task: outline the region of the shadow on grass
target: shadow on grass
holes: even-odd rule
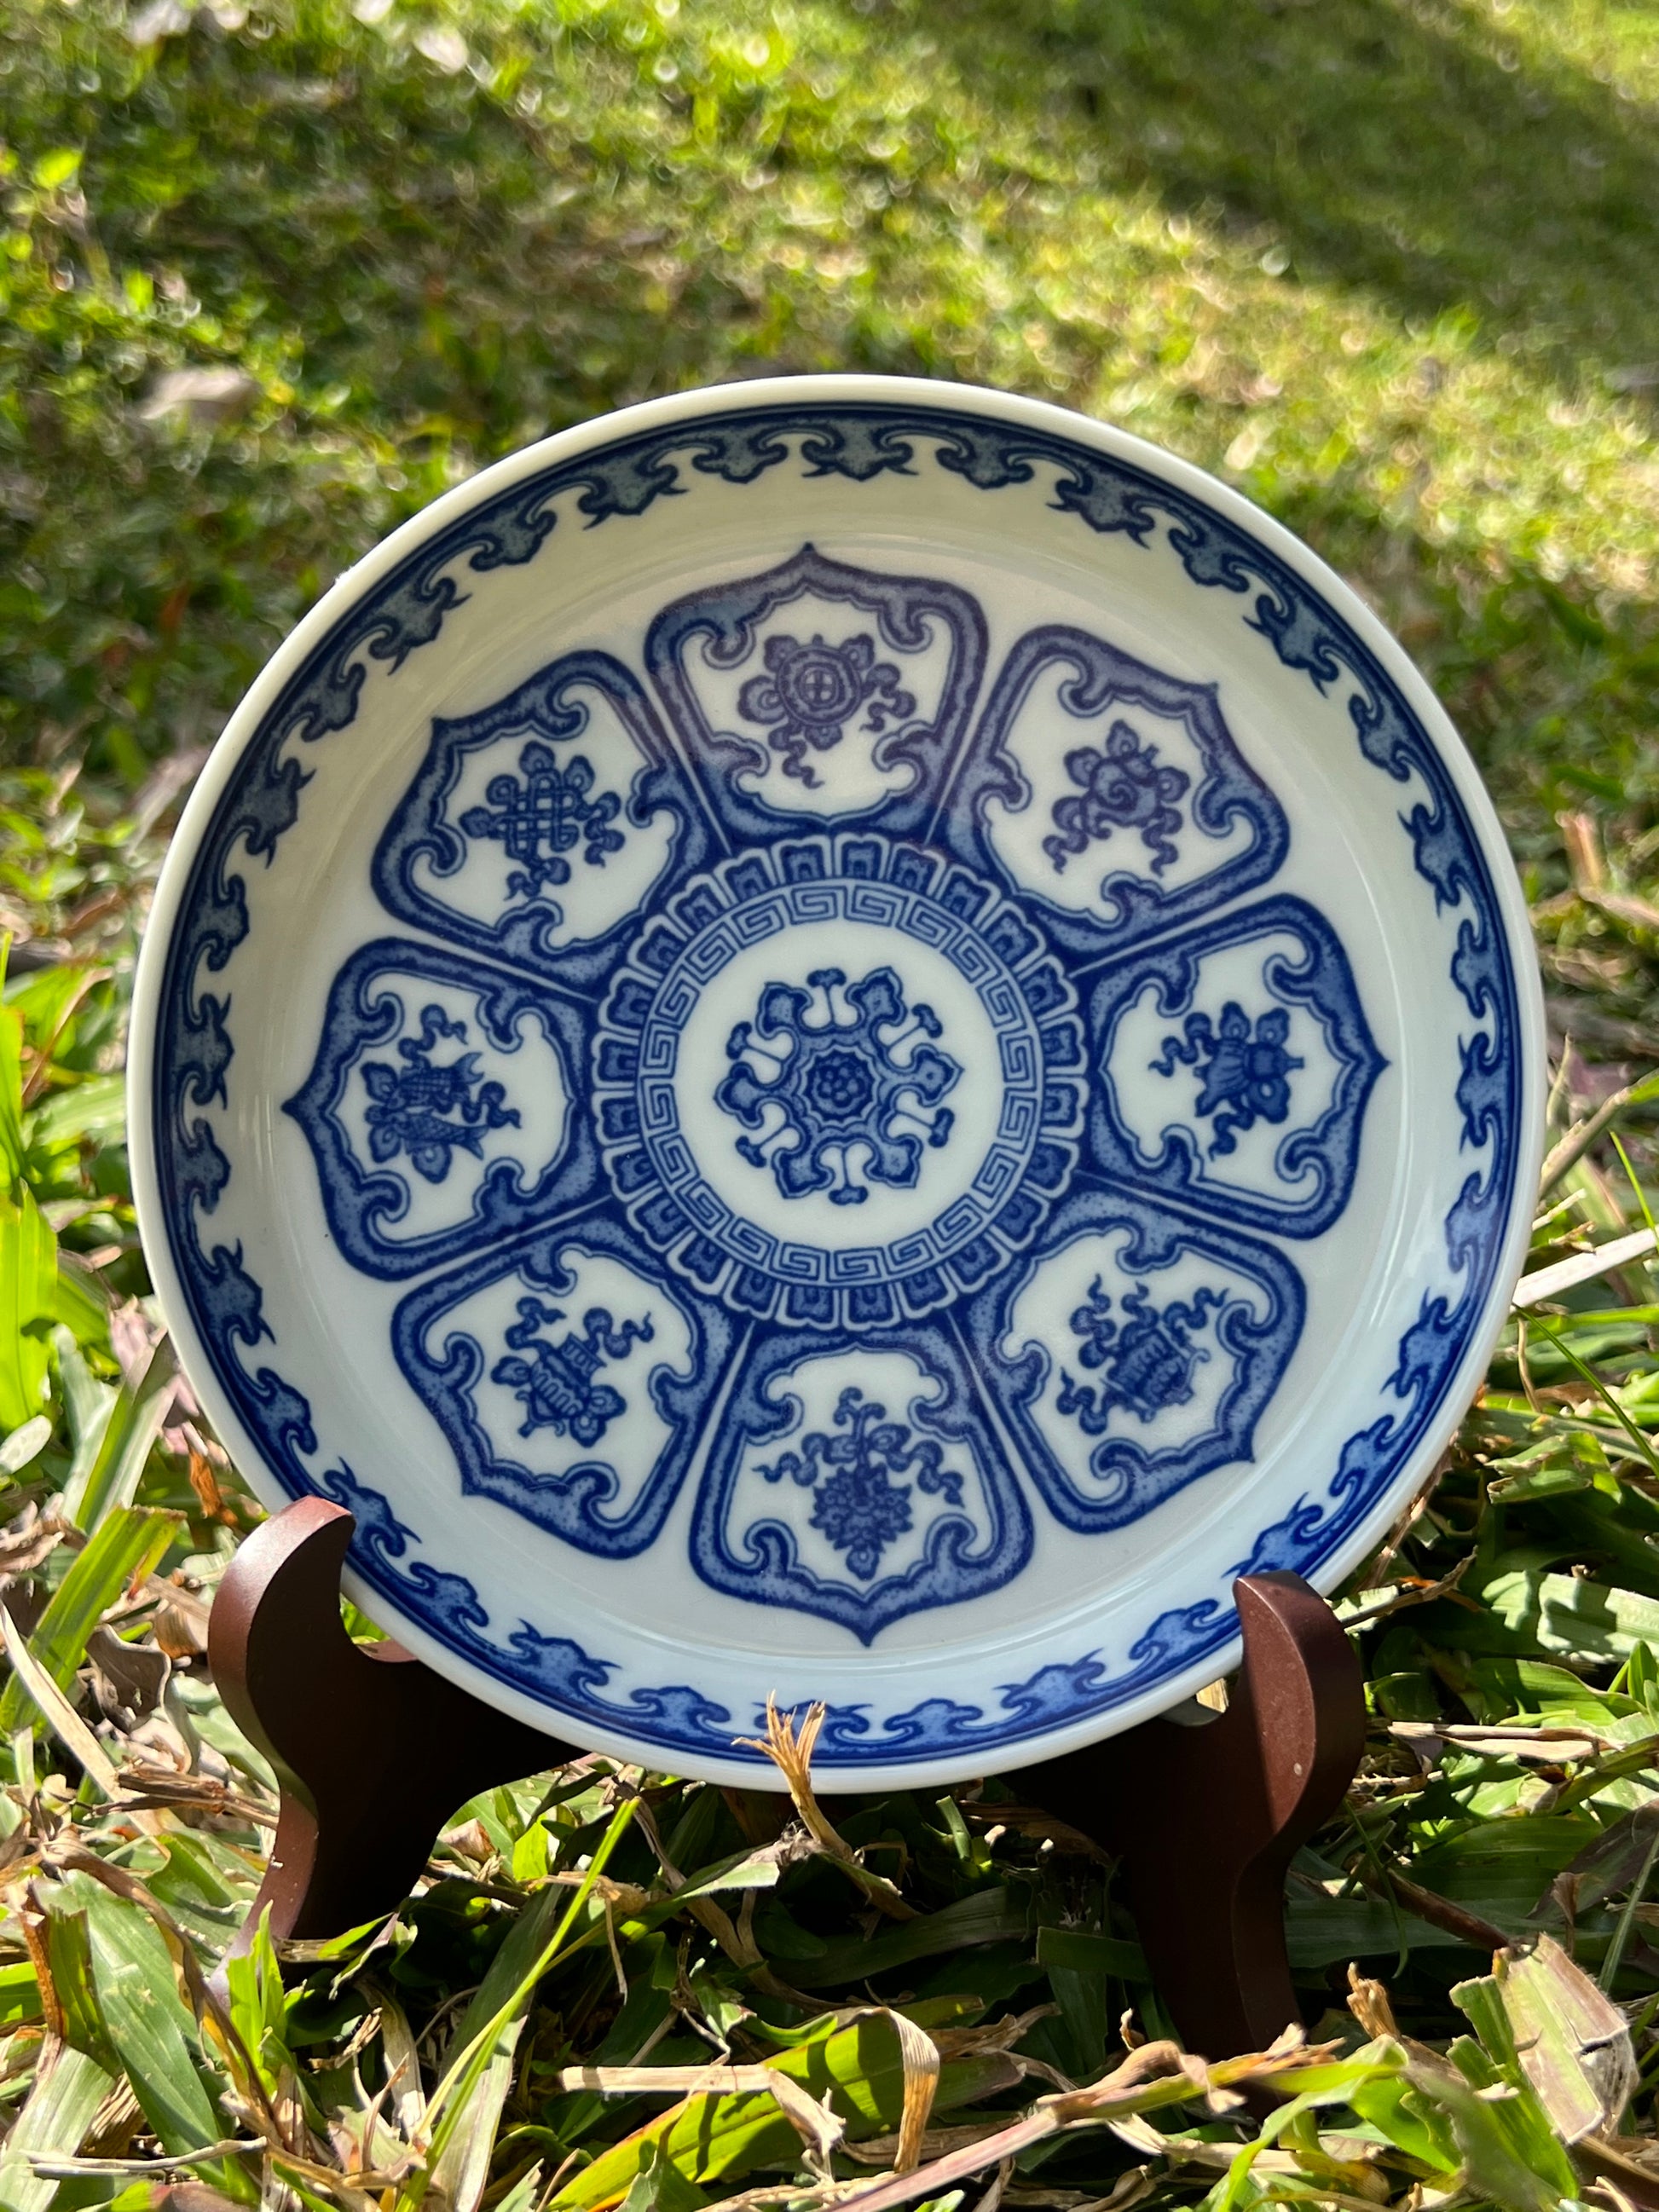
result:
[[[953,68],[988,100],[1071,107],[1093,137],[1111,181],[1150,185],[1170,207],[1271,234],[1297,277],[1377,293],[1417,320],[1471,311],[1488,344],[1514,334],[1548,355],[1558,373],[1590,362],[1641,389],[1631,371],[1659,371],[1653,272],[1659,252],[1659,118],[1564,62],[1530,74],[1518,45],[1510,49],[1447,0],[960,0],[926,14]]]

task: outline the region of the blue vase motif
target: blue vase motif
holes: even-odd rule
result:
[[[373,881],[386,911],[422,934],[362,947],[335,979],[311,1076],[289,1105],[311,1143],[331,1227],[352,1265],[410,1284],[392,1328],[399,1366],[450,1442],[463,1486],[595,1557],[629,1557],[659,1541],[688,1480],[691,1563],[711,1590],[818,1616],[867,1644],[902,1617],[998,1589],[1028,1567],[1042,1516],[1101,1536],[1220,1468],[1242,1464],[1299,1340],[1306,1301],[1292,1249],[1339,1218],[1355,1189],[1368,1100],[1382,1068],[1342,945],[1321,912],[1271,887],[1290,844],[1283,809],[1237,747],[1216,690],[1159,671],[1104,635],[1058,624],[1029,629],[992,665],[983,611],[956,585],[860,566],[810,544],[781,565],[680,599],[647,623],[637,670],[604,653],[566,654],[476,714],[434,720],[426,757],[380,838]]]

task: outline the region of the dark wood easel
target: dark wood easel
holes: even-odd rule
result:
[[[1293,1852],[1339,1805],[1363,1748],[1364,1717],[1360,1667],[1331,1608],[1298,1576],[1272,1572],[1235,1584],[1243,1638],[1243,1664],[1227,1711],[1206,1726],[1158,1721],[1007,1778],[1023,1799],[1043,1807],[1121,1859],[1145,1949],[1161,1997],[1188,2047],[1215,2058],[1267,2045],[1297,2015],[1284,1935],[1283,1881]],[[251,1534],[226,1572],[210,1616],[209,1657],[228,1710],[277,1772],[282,1801],[270,1866],[248,1924],[268,1905],[277,1939],[325,1938],[392,1911],[410,1893],[441,1826],[474,1794],[576,1757],[573,1747],[498,1712],[393,1645],[356,1646],[339,1617],[339,1578],[355,1522],[341,1507],[317,1498],[298,1500]]]

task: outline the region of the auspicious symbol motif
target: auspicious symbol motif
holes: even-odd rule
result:
[[[471,836],[501,841],[508,858],[521,864],[509,874],[507,887],[511,897],[537,897],[549,884],[563,884],[570,879],[570,865],[564,856],[585,840],[584,860],[601,866],[608,854],[623,849],[623,836],[611,826],[620,811],[621,801],[613,793],[590,799],[595,775],[586,758],[575,756],[561,770],[549,745],[532,740],[520,753],[520,775],[496,775],[486,787],[489,805],[470,808],[461,817],[461,827]]]
[[[776,633],[764,641],[765,673],[748,679],[738,694],[738,711],[748,719],[770,726],[767,742],[781,754],[784,772],[814,787],[820,780],[806,759],[807,748],[827,752],[842,741],[848,723],[863,708],[870,732],[881,734],[890,720],[902,721],[915,711],[914,697],[898,687],[900,672],[895,665],[875,660],[875,641],[867,634],[856,635],[837,647],[816,634],[808,644]]]
[[[1275,1126],[1286,1121],[1290,1106],[1289,1073],[1304,1067],[1304,1060],[1286,1052],[1290,1015],[1278,1007],[1258,1018],[1253,1036],[1249,1018],[1237,1003],[1229,1000],[1223,1007],[1218,1036],[1205,1012],[1189,1013],[1184,1025],[1184,1039],[1165,1037],[1161,1057],[1150,1064],[1154,1072],[1170,1076],[1176,1061],[1199,1066],[1203,1081],[1194,1109],[1200,1117],[1213,1117],[1211,1157],[1231,1153],[1236,1147],[1236,1132],[1248,1131],[1260,1119]]]
[[[955,1058],[916,1038],[938,1039],[942,1027],[929,1006],[907,1008],[900,979],[884,966],[849,987],[839,968],[812,972],[806,989],[773,981],[763,988],[756,1022],[738,1024],[728,1038],[727,1054],[736,1064],[714,1091],[718,1105],[752,1131],[765,1127],[769,1105],[781,1107],[784,1121],[761,1146],[740,1137],[736,1150],[754,1166],[771,1166],[778,1190],[787,1199],[826,1189],[836,1205],[862,1204],[869,1193],[856,1174],[897,1188],[915,1187],[923,1145],[940,1148],[950,1136],[954,1115],[939,1103],[963,1073]],[[842,1018],[842,1002],[854,1009],[852,1019]],[[767,1073],[758,1077],[750,1061],[759,1060]]]
[[[1152,1306],[1147,1286],[1142,1282],[1119,1300],[1119,1318],[1112,1316],[1113,1301],[1097,1274],[1091,1285],[1087,1303],[1073,1312],[1069,1325],[1081,1341],[1080,1364],[1101,1373],[1100,1387],[1079,1383],[1063,1370],[1058,1405],[1060,1413],[1074,1416],[1088,1435],[1103,1433],[1115,1406],[1132,1409],[1144,1424],[1168,1407],[1188,1403],[1193,1396],[1193,1375],[1209,1352],[1190,1342],[1190,1331],[1201,1327],[1208,1312],[1225,1303],[1222,1294],[1200,1287],[1190,1303],[1172,1302],[1160,1311]]]
[[[1158,763],[1157,746],[1142,739],[1130,723],[1119,719],[1109,729],[1103,748],[1079,747],[1066,755],[1066,772],[1084,795],[1062,797],[1051,810],[1056,833],[1043,839],[1043,849],[1060,873],[1068,857],[1084,854],[1091,842],[1108,840],[1116,828],[1137,829],[1152,859],[1153,873],[1160,873],[1178,857],[1172,839],[1183,824],[1177,802],[1187,791],[1191,779],[1182,769]]]
[[[951,1505],[962,1503],[962,1477],[941,1466],[942,1450],[936,1440],[913,1437],[906,1425],[887,1421],[885,1407],[866,1400],[855,1384],[841,1391],[833,1420],[842,1434],[808,1433],[799,1453],[791,1451],[757,1470],[771,1484],[787,1477],[801,1488],[817,1488],[810,1525],[821,1531],[836,1549],[846,1553],[848,1571],[865,1582],[875,1576],[884,1548],[912,1526],[909,1484],[896,1484],[891,1477],[915,1473],[915,1486],[927,1494],[943,1494]]]
[[[434,1066],[430,1057],[440,1038],[466,1039],[466,1024],[448,1019],[438,1005],[429,1005],[423,1010],[419,1039],[403,1038],[397,1048],[404,1066],[400,1069],[384,1062],[365,1062],[362,1074],[372,1101],[366,1115],[371,1158],[380,1164],[407,1151],[415,1169],[430,1183],[441,1183],[448,1175],[453,1149],[459,1147],[479,1158],[484,1132],[520,1123],[520,1112],[504,1106],[505,1089],[501,1083],[484,1080],[477,1072],[478,1054],[469,1051],[445,1066]]]
[[[518,1431],[524,1437],[544,1427],[590,1447],[599,1442],[609,1423],[626,1410],[625,1401],[613,1387],[593,1380],[606,1361],[623,1358],[635,1341],[652,1341],[653,1328],[648,1316],[641,1323],[626,1320],[618,1329],[605,1309],[591,1307],[582,1317],[580,1335],[570,1332],[556,1346],[538,1332],[565,1319],[564,1310],[529,1296],[518,1300],[519,1322],[507,1329],[504,1342],[516,1352],[528,1351],[532,1358],[502,1358],[492,1370],[491,1380],[511,1387],[527,1413]]]

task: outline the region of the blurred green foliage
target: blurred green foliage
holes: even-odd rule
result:
[[[772,370],[848,368],[977,379],[1095,411],[1222,470],[1328,553],[1401,629],[1478,749],[1540,892],[1564,885],[1555,812],[1589,801],[1621,842],[1654,822],[1659,473],[1650,439],[1659,359],[1651,278],[1659,234],[1659,45],[1646,7],[1547,0],[9,0],[0,24],[0,115],[9,223],[0,251],[0,738],[15,762],[84,758],[134,786],[155,757],[208,740],[267,653],[328,580],[408,513],[486,460],[608,407],[695,382]]]

